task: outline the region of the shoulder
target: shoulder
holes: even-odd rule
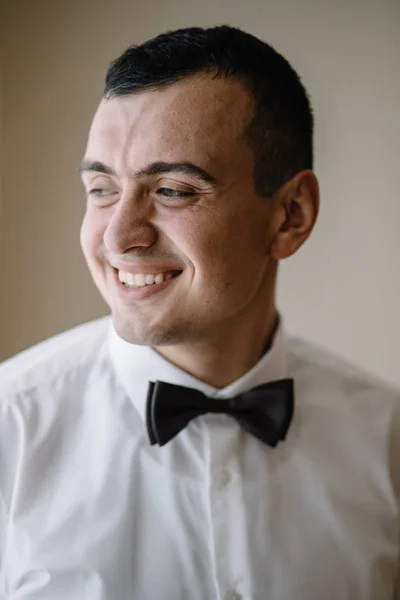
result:
[[[288,363],[290,372],[301,388],[311,390],[313,389],[319,393],[324,392],[324,395],[334,393],[336,397],[355,402],[375,403],[379,400],[391,404],[393,408],[400,407],[400,391],[380,379],[347,361],[333,352],[318,345],[297,337],[289,337],[288,342]]]
[[[106,339],[111,317],[105,316],[80,325],[49,338],[23,351],[0,364],[0,402],[6,398],[12,398],[20,395],[29,390],[40,387],[64,378],[72,371],[93,361],[98,354]]]

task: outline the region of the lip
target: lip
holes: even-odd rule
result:
[[[158,284],[154,284],[136,288],[127,288],[119,279],[118,274],[118,270],[114,268],[113,271],[113,275],[118,297],[125,302],[134,302],[150,298],[157,294],[162,292],[175,283],[175,280],[179,278],[179,275],[170,279],[164,281]],[[138,270],[133,273],[142,273],[146,274],[146,271],[138,271]],[[150,271],[147,273],[154,273],[154,271]],[[158,271],[158,273],[164,272],[166,271]],[[131,273],[133,271],[127,271]]]
[[[115,270],[133,274],[151,274],[168,273],[174,271],[181,271],[183,270],[172,265],[168,265],[161,267],[154,264],[154,265],[149,264],[145,266],[134,266],[127,263],[119,262],[110,262],[110,264]]]

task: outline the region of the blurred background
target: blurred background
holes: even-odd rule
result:
[[[288,330],[333,351],[400,389],[400,197],[398,180],[400,149],[400,0],[245,0],[145,0],[0,0],[0,361],[50,336],[109,312],[90,278],[79,245],[79,229],[86,205],[76,166],[83,155],[91,119],[101,95],[106,66],[130,44],[139,43],[165,30],[194,25],[207,26],[228,23],[242,28],[270,43],[292,63],[310,92],[316,119],[316,172],[320,180],[322,205],[319,223],[311,239],[297,255],[281,264],[278,299]]]

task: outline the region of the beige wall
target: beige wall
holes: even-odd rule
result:
[[[4,14],[3,16],[4,7],[3,2],[0,0],[0,256],[1,257],[3,246],[3,222],[2,218],[3,198],[3,183],[4,163],[3,152],[4,148],[3,139],[3,61],[4,57],[1,51],[1,42],[4,36]],[[3,342],[3,335],[4,329],[3,324],[6,313],[4,298],[3,284],[1,282],[0,285],[0,362],[2,358]],[[3,279],[2,259],[0,258],[0,283]]]
[[[399,275],[400,237],[400,203],[398,182],[400,86],[398,72],[400,53],[400,3],[396,0],[358,0],[327,3],[320,0],[232,0],[228,2],[181,0],[108,0],[28,0],[17,2],[5,0],[4,34],[1,39],[3,65],[3,160],[0,167],[3,183],[1,230],[1,323],[0,360],[62,330],[108,312],[90,280],[79,247],[79,228],[84,209],[84,198],[75,168],[82,154],[91,117],[102,89],[105,68],[125,47],[167,29],[181,26],[227,23],[241,26],[275,45],[300,72],[313,97],[317,123],[316,141],[317,171],[321,181],[322,207],[319,225],[312,239],[297,256],[283,264],[279,288],[279,301],[290,330],[329,347],[400,388],[400,286]]]

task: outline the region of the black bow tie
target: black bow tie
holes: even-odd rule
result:
[[[241,425],[245,429],[265,443],[274,447],[285,438],[292,419],[294,407],[294,388],[293,379],[284,379],[259,386],[232,398],[224,399],[217,399],[211,398],[197,390],[158,381],[150,382],[147,399],[146,417],[148,433],[151,444],[164,445],[186,426],[192,419],[206,413],[225,413],[234,417]]]

